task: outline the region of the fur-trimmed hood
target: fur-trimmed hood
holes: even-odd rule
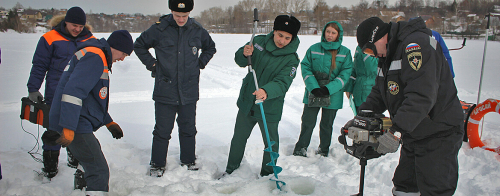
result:
[[[62,21],[65,19],[65,15],[59,15],[55,16],[49,21],[49,25],[52,27],[54,27],[58,25]],[[85,28],[86,28],[90,31],[92,31],[92,26],[87,23],[85,24]]]

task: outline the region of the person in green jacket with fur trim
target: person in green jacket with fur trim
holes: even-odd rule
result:
[[[320,145],[316,152],[322,156],[328,156],[329,148],[331,141],[334,120],[338,109],[341,109],[343,104],[343,92],[344,87],[347,83],[352,71],[352,60],[351,51],[346,47],[342,45],[343,35],[343,29],[340,23],[332,21],[325,25],[320,42],[315,44],[310,47],[301,63],[302,76],[306,87],[303,102],[305,104],[303,109],[301,131],[299,139],[294,148],[293,155],[306,157],[312,134],[317,121],[317,116],[321,108],[322,111],[320,125]]]
[[[268,148],[265,136],[265,131],[259,105],[255,104],[255,100],[262,100],[270,139],[276,143],[272,147],[272,152],[278,152],[279,146],[278,124],[281,119],[285,95],[295,77],[298,65],[300,61],[296,52],[300,42],[297,36],[300,26],[300,21],[292,16],[284,15],[280,15],[275,18],[273,31],[266,35],[259,35],[254,38],[252,47],[248,43],[239,49],[235,54],[235,62],[241,67],[246,67],[248,64],[247,56],[251,56],[252,66],[255,71],[258,83],[259,90],[256,90],[254,79],[252,73],[248,72],[243,81],[237,103],[239,110],[237,116],[227,164],[226,170],[222,177],[230,174],[239,167],[243,157],[247,140],[251,133],[254,126],[258,124],[260,128],[266,148]],[[266,176],[273,173],[273,167],[265,165],[271,161],[269,152],[264,152],[260,176]]]
[[[352,95],[356,111],[357,113],[359,107],[366,99],[370,93],[372,88],[375,84],[375,80],[377,76],[378,58],[365,54],[361,50],[357,45],[354,58],[354,65],[352,73],[349,82],[346,86],[345,91],[348,98]]]

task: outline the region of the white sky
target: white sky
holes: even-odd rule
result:
[[[168,6],[168,0],[108,0],[104,1],[100,0],[88,0],[84,1],[68,0],[61,1],[59,0],[2,0],[0,6],[9,9],[15,6],[17,2],[21,3],[26,8],[31,7],[36,9],[49,8],[55,8],[60,9],[65,8],[67,9],[74,6],[80,6],[86,12],[113,14],[116,13],[142,13],[146,15],[159,13],[164,14],[170,13]],[[195,6],[191,16],[196,16],[202,11],[211,7],[216,7],[221,6],[223,8],[236,5],[240,0],[195,0]],[[329,6],[338,5],[344,7],[348,7],[352,5],[359,4],[360,0],[325,0]],[[392,5],[398,0],[389,0],[389,4]],[[309,0],[311,6],[314,4],[314,0]],[[368,2],[372,2],[372,0],[365,0]]]

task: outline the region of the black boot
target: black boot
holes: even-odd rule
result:
[[[83,190],[84,187],[86,187],[86,182],[84,178],[84,172],[82,170],[78,169],[77,169],[74,175],[75,176],[74,181],[74,189],[78,189]]]
[[[68,163],[67,165],[72,168],[76,169],[78,166],[79,162],[73,155],[69,149],[70,148],[66,148],[67,154]]]
[[[44,171],[44,176],[48,178],[53,178],[58,172],[58,168],[57,170],[58,164],[59,151],[52,151],[44,150],[43,153],[43,162],[44,168],[42,168],[43,173]]]

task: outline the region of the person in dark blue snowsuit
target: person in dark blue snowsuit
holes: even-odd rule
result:
[[[114,122],[108,112],[109,96],[109,75],[113,63],[117,61],[121,61],[132,53],[133,49],[133,43],[132,38],[128,31],[124,30],[120,30],[112,33],[106,42],[105,38],[99,40],[93,39],[81,46],[71,59],[69,63],[66,67],[55,92],[52,106],[49,117],[49,129],[60,133],[60,138],[56,142],[70,149],[79,161],[85,172],[85,179],[87,186],[86,190],[88,195],[94,195],[109,191],[109,167],[100,146],[99,142],[93,133],[101,127],[105,125],[111,133],[114,138],[119,139],[124,135],[119,125]]]
[[[68,10],[66,15],[56,16],[51,21],[51,25],[54,26],[52,30],[44,34],[39,41],[34,54],[32,62],[33,64],[27,85],[29,94],[29,99],[34,102],[38,102],[43,99],[46,104],[50,106],[52,103],[54,93],[62,73],[68,62],[76,51],[76,49],[87,41],[95,38],[90,31],[91,27],[86,24],[86,16],[83,10],[79,7],[73,7]],[[61,146],[56,144],[55,141],[59,136],[55,131],[47,130],[42,134],[43,150],[43,165],[42,172],[46,177],[51,178],[57,174],[58,170],[58,159]],[[68,150],[68,166],[76,168],[79,162],[76,161]],[[39,91],[45,78],[45,97]]]

